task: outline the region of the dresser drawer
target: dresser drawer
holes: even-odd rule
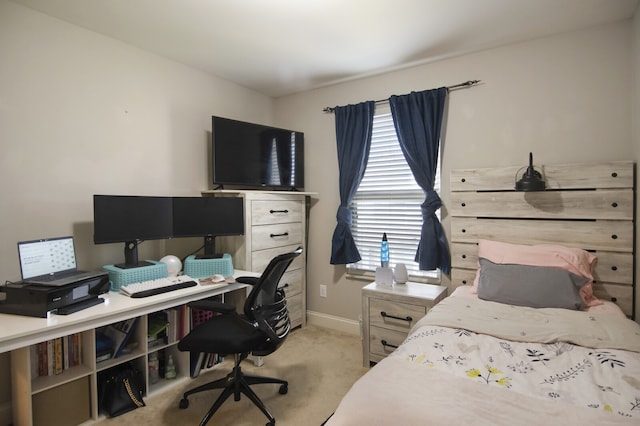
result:
[[[289,313],[290,320],[292,328],[299,326],[303,324],[303,314],[302,293],[294,296],[287,298],[287,309]]]
[[[379,327],[371,327],[369,335],[369,352],[384,357],[388,355],[392,352],[408,337],[406,332],[397,331]]]
[[[252,226],[251,233],[252,251],[284,246],[294,244],[301,244],[302,240],[302,224],[298,222],[299,223],[292,223],[269,225]]]
[[[299,244],[256,251],[251,253],[251,259],[252,271],[257,272],[262,272],[273,258],[277,255],[294,251],[301,245]],[[295,258],[292,262],[287,271],[291,271],[297,269],[302,269],[304,265],[305,252],[303,254]]]
[[[265,201],[253,201],[251,205],[251,225],[275,224],[279,223],[300,222],[302,221],[302,203],[297,201],[263,200]]]
[[[413,326],[420,319],[426,314],[427,310],[425,306],[414,305],[410,304],[374,298],[370,298],[369,311],[369,319],[371,327],[379,327],[402,332],[406,334]]]
[[[288,269],[280,280],[279,287],[283,289],[285,293],[286,297],[290,297],[294,295],[298,294],[302,292],[302,269],[290,270]]]

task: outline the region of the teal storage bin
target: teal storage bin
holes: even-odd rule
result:
[[[222,258],[208,259],[198,259],[193,255],[186,257],[184,264],[184,274],[194,278],[206,278],[216,274],[219,274],[225,276],[231,276],[234,274],[234,270],[231,255],[227,253],[224,253]]]
[[[161,262],[148,260],[146,261],[153,264],[151,265],[133,268],[123,269],[113,265],[106,265],[102,268],[109,273],[111,291],[119,291],[121,287],[130,284],[140,282],[153,280],[168,277],[168,272],[167,265]]]

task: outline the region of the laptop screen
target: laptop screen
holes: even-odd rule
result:
[[[60,272],[76,270],[76,262],[73,237],[63,237],[22,242],[18,242],[19,257],[23,280],[29,279],[42,276],[50,276]]]

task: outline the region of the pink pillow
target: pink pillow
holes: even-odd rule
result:
[[[550,267],[563,269],[580,276],[588,278],[589,282],[581,288],[580,294],[586,306],[593,306],[600,305],[603,303],[593,295],[593,269],[597,260],[596,256],[584,250],[557,245],[548,244],[532,245],[520,245],[488,240],[479,240],[478,258],[484,258],[496,264],[514,264]],[[477,288],[480,270],[479,266],[474,282],[474,292]]]

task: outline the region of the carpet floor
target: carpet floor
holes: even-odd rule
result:
[[[368,370],[362,366],[362,353],[360,337],[316,326],[309,325],[292,332],[278,350],[264,359],[264,366],[256,367],[248,359],[242,363],[244,373],[281,378],[289,382],[288,392],[285,396],[278,393],[278,385],[268,384],[256,385],[252,387],[276,419],[276,424],[282,426],[320,425],[332,414],[342,397],[350,388],[352,384]],[[232,357],[227,357],[224,362],[192,379],[184,381],[168,390],[145,399],[146,406],[115,418],[108,418],[95,423],[102,426],[133,425],[197,425],[220,393],[219,389],[189,396],[189,407],[183,410],[178,407],[183,392],[199,385],[226,376],[233,366]],[[231,396],[210,420],[209,425],[253,426],[266,424],[267,419],[253,403],[243,395],[240,401],[235,402]]]

